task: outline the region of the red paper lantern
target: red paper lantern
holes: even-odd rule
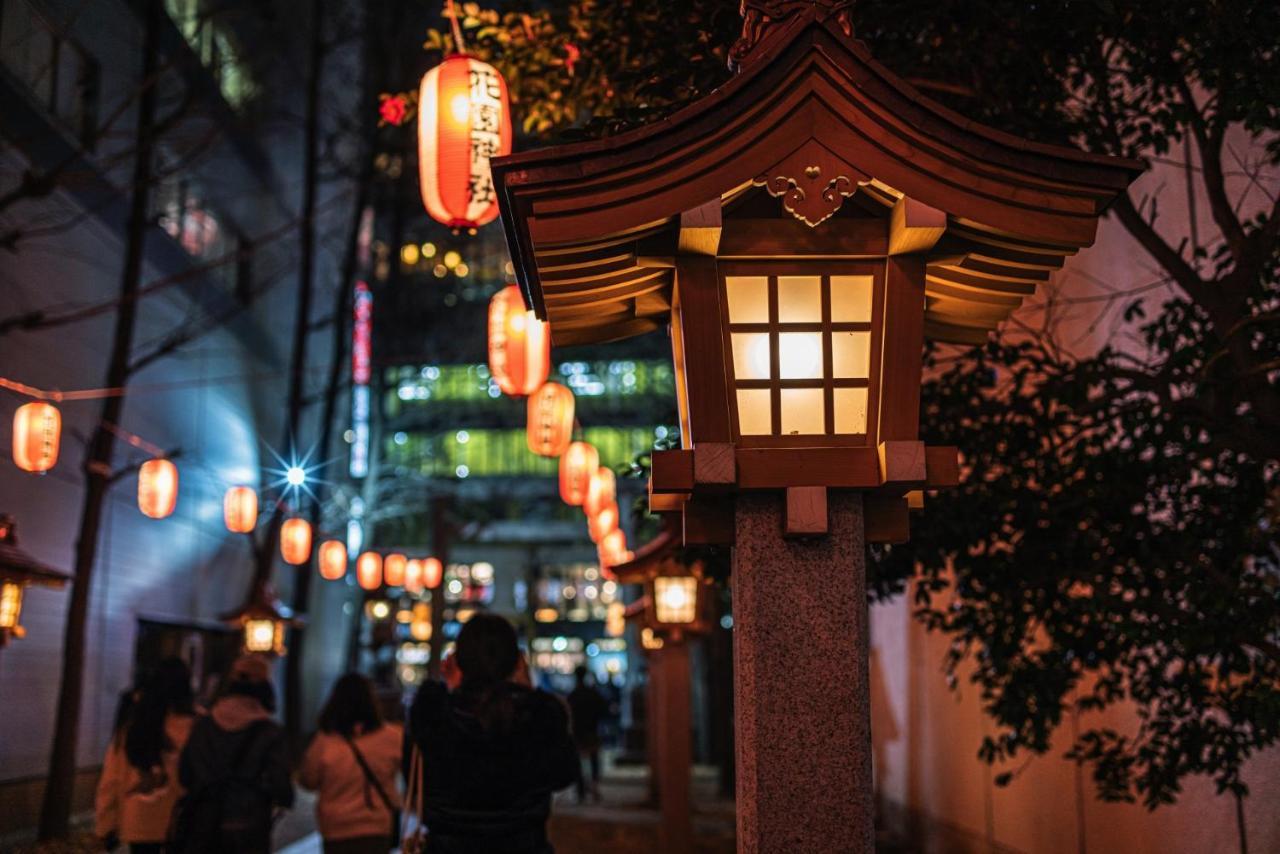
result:
[[[408,559],[404,554],[394,553],[386,556],[383,563],[383,582],[390,587],[402,587],[405,582]]]
[[[601,508],[598,513],[588,516],[588,530],[592,542],[599,544],[603,538],[618,529],[620,520],[619,509],[616,500]]]
[[[500,73],[489,64],[457,53],[423,75],[419,96],[419,162],[421,194],[428,214],[441,223],[454,229],[472,229],[495,220],[500,211],[491,173],[490,158],[511,153],[512,129],[507,86]]]
[[[421,593],[423,589],[423,561],[419,559],[409,559],[406,564],[405,570],[404,587],[405,591],[411,594]]]
[[[327,540],[320,545],[318,552],[318,567],[321,577],[327,580],[338,580],[346,575],[348,555],[345,544],[337,540]]]
[[[568,505],[578,506],[584,503],[592,477],[599,467],[599,456],[594,446],[584,442],[573,442],[560,458],[559,471],[560,495]]]
[[[603,569],[607,570],[619,564],[627,562],[629,554],[626,547],[627,546],[625,534],[621,529],[617,529],[604,536],[598,544],[598,557],[600,565]]]
[[[527,399],[527,442],[531,451],[541,456],[554,458],[562,455],[571,443],[575,410],[575,400],[572,392],[563,385],[553,382],[546,382]]]
[[[150,518],[161,519],[171,515],[175,508],[178,495],[178,469],[169,459],[157,458],[148,461],[140,467],[138,478],[138,506],[142,513]]]
[[[371,591],[376,590],[382,585],[383,567],[382,556],[375,552],[363,552],[357,560],[356,567],[357,582],[362,589]]]
[[[589,483],[587,493],[583,503],[584,511],[589,517],[599,514],[608,505],[616,502],[616,476],[612,470],[606,467],[599,467],[592,475]]]
[[[510,285],[497,293],[490,301],[488,350],[490,372],[503,393],[512,396],[529,396],[546,382],[550,366],[550,337],[547,325],[537,319],[533,312],[526,309],[518,286]]]
[[[32,402],[17,408],[14,418],[12,451],[14,462],[20,469],[30,472],[46,472],[56,464],[60,445],[61,419],[59,410],[51,404],[44,402]]]
[[[307,562],[310,557],[312,540],[312,533],[310,523],[300,518],[289,518],[282,523],[280,534],[280,546],[283,559],[288,563],[294,565],[301,565]]]
[[[244,486],[237,486],[227,490],[224,496],[224,521],[228,530],[234,533],[251,533],[255,530],[258,514],[258,497],[252,488]]]
[[[423,582],[425,587],[430,590],[438,588],[442,581],[443,577],[443,566],[441,561],[434,557],[429,557],[423,561]]]

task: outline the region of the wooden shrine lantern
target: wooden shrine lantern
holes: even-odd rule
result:
[[[572,440],[575,414],[575,400],[572,392],[560,383],[546,382],[527,399],[527,443],[530,450],[537,455],[554,458],[564,454]]]
[[[9,515],[0,515],[0,648],[4,647],[11,638],[21,638],[26,635],[20,621],[26,587],[34,585],[61,589],[70,580],[70,575],[41,563],[18,546],[15,523]]]
[[[138,472],[137,499],[140,511],[149,518],[158,519],[166,518],[174,512],[178,495],[179,474],[175,464],[168,459],[156,458],[143,463]]]
[[[669,327],[672,342],[682,447],[653,454],[650,488],[652,509],[675,516],[684,542],[733,545],[736,746],[739,767],[737,809],[739,850],[758,852],[813,850],[871,851],[873,839],[868,702],[865,543],[908,540],[908,493],[958,484],[958,449],[926,446],[920,439],[920,394],[924,341],[980,344],[1070,255],[1093,242],[1099,216],[1142,170],[1143,163],[1030,142],[983,127],[931,101],[874,60],[854,34],[853,0],[742,0],[743,35],[731,50],[735,79],[657,123],[596,141],[543,148],[494,160],[493,172],[517,280],[536,316],[550,323],[556,346],[607,342]],[[832,661],[845,661],[845,689],[827,692]],[[796,589],[820,591],[782,609]],[[800,732],[813,749],[786,749]],[[806,709],[799,722],[781,710]]]
[[[42,473],[51,469],[57,462],[60,447],[61,417],[59,410],[52,404],[42,401],[37,401],[21,405],[15,412],[13,424],[12,453],[15,464],[24,471]]]
[[[346,545],[341,540],[328,540],[321,543],[318,552],[318,570],[322,578],[326,580],[339,580],[346,575],[348,560],[348,553]]]
[[[229,531],[235,533],[252,533],[256,527],[258,515],[258,500],[257,493],[249,486],[236,486],[228,489],[224,495],[224,522]]]
[[[282,656],[286,653],[285,636],[287,628],[304,626],[305,621],[297,616],[278,599],[269,582],[255,582],[248,602],[241,608],[222,617],[224,621],[240,627],[242,634],[242,647],[245,652],[274,656]]]
[[[286,563],[293,565],[303,565],[310,559],[312,544],[312,529],[310,523],[304,519],[295,517],[286,520],[282,523],[280,531],[280,544],[281,554]]]

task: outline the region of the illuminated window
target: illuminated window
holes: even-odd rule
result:
[[[864,436],[867,431],[870,380],[878,337],[873,325],[876,285],[874,275],[803,273],[784,275],[731,274],[724,276],[734,394],[739,436],[770,440],[794,437]]]

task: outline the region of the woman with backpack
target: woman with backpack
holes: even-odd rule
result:
[[[156,671],[122,708],[116,731],[108,748],[95,798],[95,833],[105,847],[114,848],[117,843],[126,843],[132,852],[160,852],[164,843],[173,810],[181,794],[178,778],[178,759],[195,721],[190,671],[182,659],[168,658],[160,662]]]
[[[270,679],[270,661],[259,655],[243,655],[234,664],[220,697],[214,702],[208,715],[197,721],[180,759],[179,780],[187,791],[177,811],[170,835],[168,851],[177,854],[198,854],[233,851],[242,854],[267,854],[271,847],[271,832],[277,809],[291,807],[294,798],[286,733],[273,718],[275,695]]]
[[[383,721],[369,679],[351,672],[337,680],[318,720],[319,730],[305,754],[299,774],[300,785],[317,792],[316,815],[326,854],[384,854],[392,848],[399,816],[400,796],[396,785],[403,749],[403,728]]]
[[[421,819],[426,829],[425,850],[431,854],[552,854],[546,831],[553,793],[578,779],[578,753],[570,736],[568,716],[562,703],[550,694],[532,688],[513,626],[499,615],[476,614],[461,628],[453,657],[461,680],[453,690],[444,683],[426,683],[418,692],[410,713],[411,740],[421,755]]]

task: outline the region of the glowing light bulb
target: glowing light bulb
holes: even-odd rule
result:
[[[286,479],[288,484],[293,487],[300,487],[306,482],[306,472],[301,466],[290,466],[286,473]]]
[[[779,376],[784,379],[813,379],[822,377],[822,352],[819,335],[815,333],[783,333],[778,336],[779,340]]]

